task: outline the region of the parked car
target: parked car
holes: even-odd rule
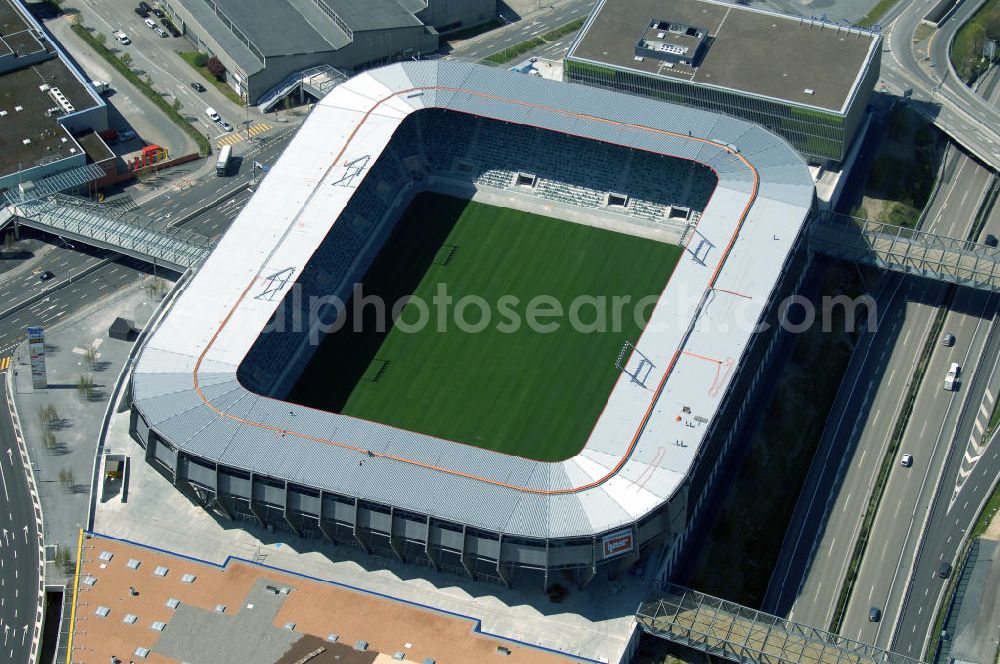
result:
[[[142,18],[145,18],[149,16],[149,12],[144,10],[140,7],[136,7],[134,11],[135,11],[136,14]]]
[[[151,29],[157,28],[158,27],[154,19],[148,17],[144,19],[144,23]]]
[[[131,44],[131,41],[127,34],[120,30],[113,32],[113,36],[117,41],[123,45],[127,45]]]
[[[985,239],[985,243],[986,245],[994,248],[998,246],[998,241],[997,237],[991,234],[988,234]]]
[[[165,16],[164,12],[160,9],[158,8],[154,8],[153,7],[152,12],[157,18],[164,18]]]
[[[38,275],[41,282],[45,282],[51,279],[55,276],[53,272],[49,271],[45,271]]]
[[[941,345],[947,347],[952,347],[955,342],[955,336],[950,333],[945,333],[942,338]]]
[[[231,125],[227,122],[223,120],[220,120],[219,123],[222,129],[226,132],[232,132],[234,129],[232,125]]]
[[[907,468],[911,467],[913,463],[913,456],[910,454],[903,454],[901,458],[901,465]]]
[[[191,82],[190,87],[195,91],[200,93],[206,91],[206,87],[199,82]]]
[[[177,27],[172,23],[167,23],[166,28],[170,34],[174,37],[179,37],[181,34]]]
[[[140,1],[138,5],[138,8],[147,13],[149,13],[152,9],[150,5],[149,5],[144,1]]]
[[[869,622],[879,622],[881,617],[881,610],[877,607],[870,607],[869,612]]]
[[[137,138],[137,133],[132,130],[125,130],[118,133],[118,138],[120,142],[128,141]]]
[[[939,578],[946,579],[949,577],[952,571],[952,565],[947,562],[942,562],[937,571],[937,575]]]
[[[159,26],[155,26],[153,29],[154,31],[159,37],[164,38],[168,37],[168,34],[166,30]]]

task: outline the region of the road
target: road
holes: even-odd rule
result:
[[[932,320],[946,288],[941,283],[909,277],[889,276],[890,284],[877,298],[880,320],[876,334],[866,335],[853,357],[802,492],[764,604],[766,610],[787,615],[799,622],[823,628],[829,626],[881,460],[884,456],[916,361],[931,327]],[[972,214],[966,211],[978,208],[990,182],[990,174],[973,160],[957,151],[951,151],[943,172],[946,180],[929,206],[924,228],[943,234],[965,237]],[[931,401],[942,394],[936,375],[946,351],[957,354],[981,343],[971,332],[978,304],[971,306],[969,320],[953,318],[947,322],[958,338],[955,348],[936,351],[928,371]],[[942,414],[939,405],[914,410],[907,432],[936,432]],[[888,493],[881,510],[894,513],[905,500],[916,502],[915,486],[897,494]],[[908,451],[916,456],[913,470],[920,471],[930,456],[933,440],[915,443]],[[879,559],[893,554],[887,546],[883,551],[883,531],[875,530],[868,551],[875,551]],[[848,616],[856,614],[866,622],[869,605],[850,606]],[[877,593],[870,589],[855,592],[855,598]],[[855,639],[858,629],[842,633]],[[885,582],[891,581],[893,571],[889,568]]]
[[[39,542],[33,503],[29,491],[27,479],[11,421],[6,398],[6,381],[0,381],[0,487],[4,500],[0,515],[0,640],[0,658],[16,664],[27,664],[30,660],[38,600],[39,572]]]
[[[587,16],[592,9],[595,3],[587,0],[575,0],[575,1],[550,7],[523,19],[489,32],[479,37],[458,43],[443,59],[462,59],[479,60],[517,44],[530,40],[558,27]],[[547,48],[567,50],[576,33],[565,36]]]
[[[941,470],[937,474],[942,480],[925,525],[909,583],[893,591],[902,596],[902,607],[888,641],[894,651],[916,657],[925,649],[944,590],[944,583],[934,575],[941,562],[957,563],[957,556],[965,541],[965,535],[1000,474],[1000,451],[994,447],[980,447],[983,429],[988,423],[995,400],[1000,393],[1000,374],[997,370],[1000,359],[1000,334],[994,333],[982,355],[985,361],[981,371],[968,381],[964,416],[954,434],[954,443]],[[995,206],[985,227],[995,233],[1000,227],[1000,206]]]
[[[912,36],[922,17],[932,4],[932,0],[917,0],[904,5],[896,17],[890,17],[884,22],[890,26],[884,49],[881,78],[898,92],[912,87],[916,107],[934,119],[935,123],[985,161],[995,170],[1000,170],[1000,111],[969,88],[959,79],[951,64],[948,51],[955,33],[982,4],[985,0],[968,0],[960,5],[957,11],[932,37],[929,52],[926,56],[918,56],[913,52]]]

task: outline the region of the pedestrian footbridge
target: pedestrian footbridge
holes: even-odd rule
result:
[[[163,222],[154,222],[126,209],[97,204],[75,197],[57,193],[41,198],[14,203],[0,210],[0,227],[11,221],[70,240],[109,250],[181,272],[199,266],[210,254],[214,245],[211,239],[198,233],[169,226]]]
[[[919,660],[887,651],[822,630],[801,624],[672,584],[667,584],[640,605],[637,615],[638,625],[645,633],[713,655],[744,664],[919,664]]]
[[[824,214],[819,216],[810,224],[808,242],[810,250],[839,259],[872,265],[881,268],[975,288],[1000,292],[1000,249],[969,241],[869,220],[839,215]]]

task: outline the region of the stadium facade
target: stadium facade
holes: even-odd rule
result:
[[[169,309],[151,326],[131,378],[131,434],[145,450],[146,459],[192,500],[221,515],[475,578],[548,585],[556,572],[584,584],[602,570],[613,572],[663,551],[662,570],[678,555],[753,404],[752,395],[783,335],[767,321],[804,273],[803,231],[814,207],[814,187],[805,162],[784,140],[757,126],[720,114],[467,64],[439,61],[402,63],[364,73],[342,84],[321,101],[202,268],[179,288]],[[549,206],[593,213],[621,229],[676,223],[676,211],[697,200],[707,201],[702,210],[687,210],[682,221],[685,250],[641,337],[635,342],[603,411],[580,454],[555,464],[535,461],[286,402],[282,398],[315,350],[316,325],[294,325],[304,297],[347,293],[362,276],[415,193],[429,190],[463,196],[492,192]]]
[[[879,73],[882,37],[875,31],[830,23],[824,19],[796,17],[714,0],[600,0],[565,57],[564,77],[568,81],[603,87],[732,115],[759,124],[785,138],[813,163],[840,162],[845,156],[862,122]]]

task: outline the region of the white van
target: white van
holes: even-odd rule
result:
[[[222,120],[220,116],[215,109],[211,107],[206,107],[205,114],[214,122],[218,122]]]
[[[960,365],[957,363],[951,363],[949,371],[946,376],[944,382],[944,389],[947,391],[957,391],[957,382],[961,369]]]

